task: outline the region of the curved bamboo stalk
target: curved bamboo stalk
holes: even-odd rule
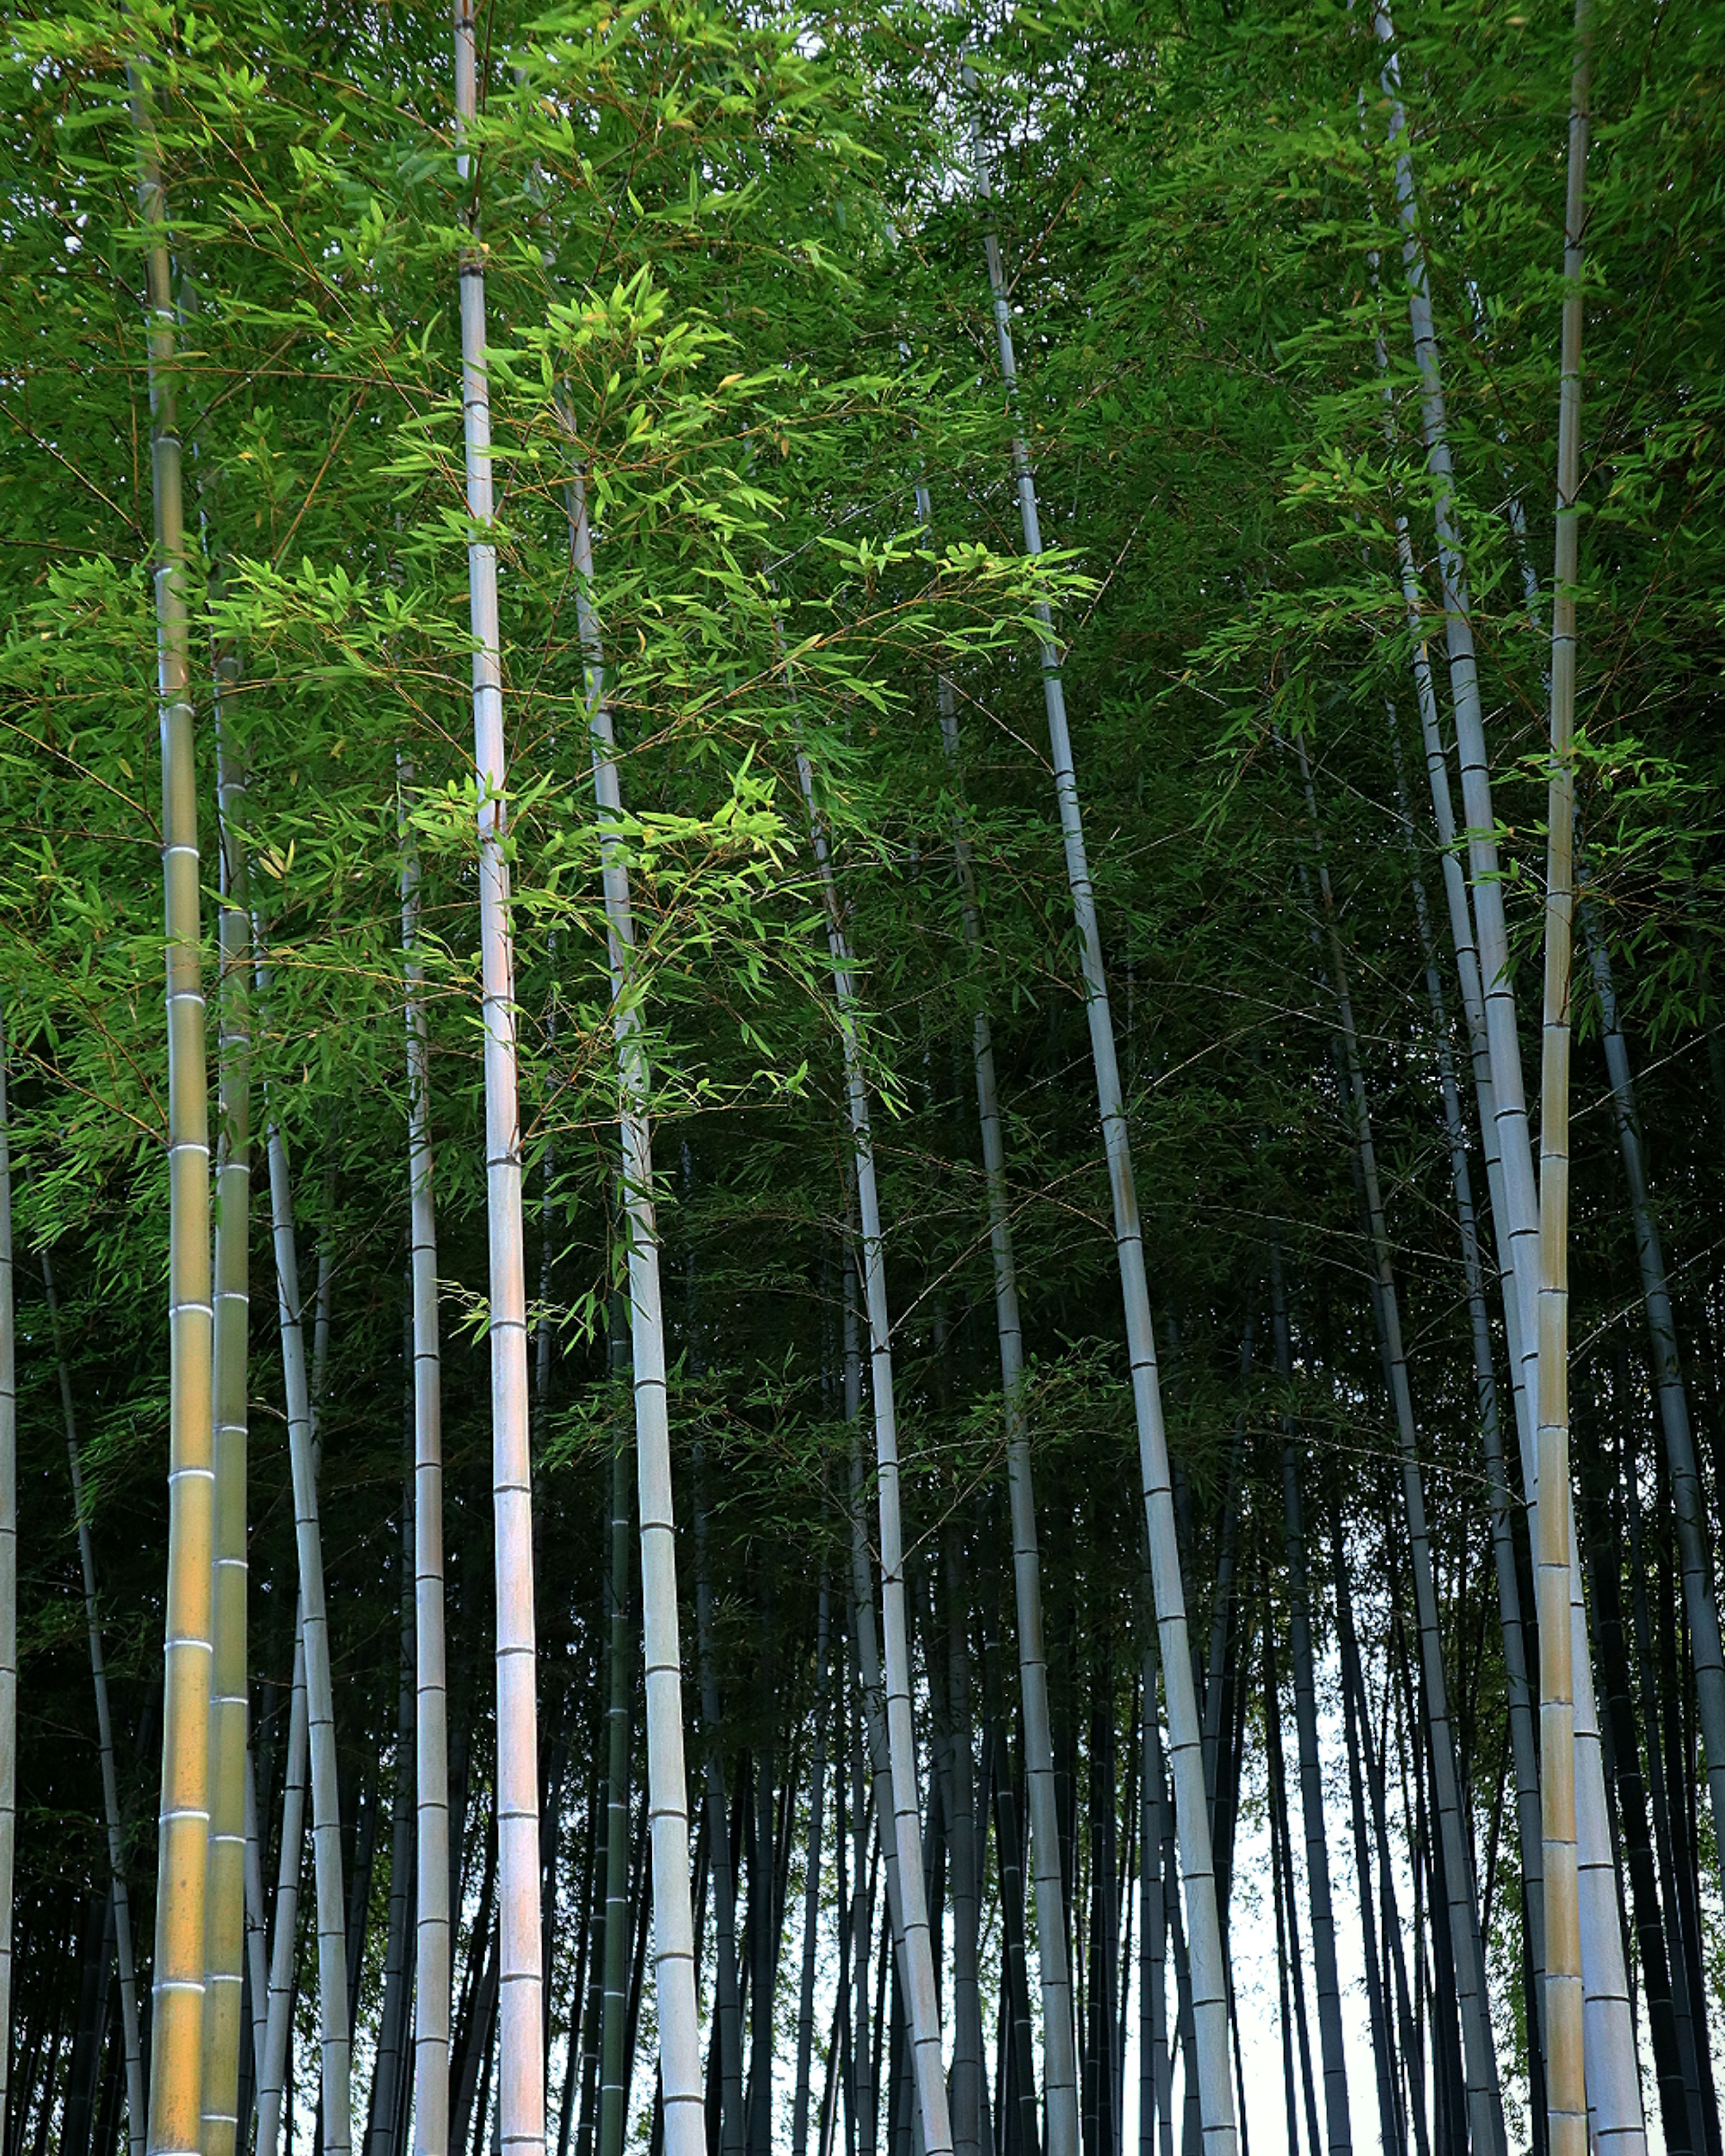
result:
[[[251,2102],[254,2115],[259,2102],[267,2041],[269,1994],[268,1934],[262,1872],[262,1855],[254,1755],[249,1744],[245,1764],[245,1867],[244,1871],[246,1971],[249,1991],[251,2061]]]
[[[152,2003],[149,2143],[153,2156],[193,2156],[201,2142],[214,1527],[213,1345],[208,1097],[195,751],[191,694],[181,441],[177,407],[175,320],[167,203],[146,69],[141,58],[127,68],[139,160],[138,198],[145,232],[162,779],[169,1091],[171,1410],[164,1731]]]
[[[545,2136],[543,1973],[536,1717],[536,1658],[524,1224],[507,834],[506,753],[504,737],[483,259],[470,212],[459,266],[463,399],[478,839],[484,1046],[496,1633],[495,1645],[499,1938],[498,2132],[502,2156],[542,2156]],[[464,189],[475,183],[475,162],[464,146],[476,116],[477,64],[473,0],[457,0],[454,23],[457,175]]]
[[[414,1449],[413,1495],[416,1869],[413,2118],[415,2156],[448,2156],[451,1960],[449,1829],[440,1374],[437,1279],[437,1232],[430,1124],[429,1053],[419,941],[419,861],[405,808],[413,771],[403,762],[400,891],[408,1083],[412,1332]]]
[[[601,827],[602,871],[618,1063],[635,1412],[653,1899],[653,1957],[659,2005],[660,2082],[665,2156],[705,2156],[704,2090],[701,2067],[693,1916],[690,1892],[687,1774],[685,1759],[674,1509],[660,1262],[647,1105],[649,1073],[634,973],[634,916],[621,833],[623,814],[611,711],[604,691],[603,655],[592,601],[593,562],[583,484],[578,474],[571,486],[571,547],[583,651],[595,793]]]
[[[218,1055],[219,1071],[214,1291],[215,1532],[208,1899],[206,1920],[203,2133],[203,2156],[233,2156],[237,2135],[244,1929],[245,1785],[249,1702],[247,1624],[249,1240],[250,1179],[250,1038],[247,1002],[248,883],[242,829],[245,772],[223,726],[218,701],[216,727],[220,854]],[[238,673],[231,649],[219,655],[216,671],[219,692]]]
[[[259,2065],[255,2156],[276,2156],[280,2132],[297,1951],[300,1879],[303,1853],[308,1774],[309,1730],[303,1617],[296,1605],[288,1738],[286,1745],[280,1839],[268,1984],[264,2051]]]
[[[1584,180],[1588,134],[1588,48],[1585,0],[1578,0],[1566,196],[1555,559],[1553,579],[1541,1094],[1538,1336],[1538,1440],[1540,1492],[1535,1568],[1539,1622],[1541,1782],[1546,1919],[1546,2080],[1550,2156],[1587,2156],[1589,2121],[1578,1860],[1574,1641],[1568,1615],[1575,1549],[1569,1499],[1568,1297],[1569,1095],[1574,895],[1574,737]]]
[[[115,1936],[124,2048],[128,2156],[141,2156],[146,2130],[146,2111],[129,1892],[125,1874],[122,1821],[92,1542],[85,1500],[75,1409],[63,1342],[61,1319],[51,1260],[46,1249],[38,1254],[57,1365],[80,1558],[86,1630],[95,1708],[105,1830],[110,1862]]]
[[[1048,609],[1039,603],[1043,684],[1067,875],[1080,940],[1085,1001],[1110,1183],[1158,1626],[1181,1871],[1185,1887],[1198,2087],[1205,2156],[1234,2156],[1238,2137],[1229,2050],[1228,1983],[1219,1913],[1203,1748],[1137,1196],[1103,957],[1059,664]],[[1006,280],[997,238],[991,228],[984,236],[999,362],[1009,407],[1016,408],[1017,375]],[[1042,553],[1035,485],[1024,440],[1015,433],[1012,451],[1026,556]],[[985,203],[992,198],[992,180],[979,134],[972,136],[978,192]],[[1076,2156],[1072,2151],[1050,2146],[1050,2156]]]
[[[1584,902],[1580,912],[1600,1013],[1602,1038],[1631,1209],[1643,1296],[1649,1326],[1653,1374],[1670,1473],[1679,1554],[1709,1790],[1717,1845],[1725,1849],[1725,1656],[1707,1551],[1707,1527],[1661,1240],[1649,1193],[1645,1155],[1633,1072],[1619,1016],[1609,950]]]
[[[825,830],[816,808],[812,766],[800,747],[795,755],[825,912],[845,1071],[860,1231],[860,1271],[868,1328],[875,1440],[885,1671],[884,1703],[902,1943],[901,1964],[925,2156],[952,2156],[952,2143],[923,1866],[910,1667],[908,1612],[900,1497],[896,1418],[883,1234],[875,1177],[869,1100],[861,1066],[854,982]]]
[[[10,2137],[9,2116],[17,1751],[17,1577],[16,1379],[10,1135],[3,1021],[0,1021],[0,2144]]]
[[[1378,0],[1373,29],[1388,50],[1383,71],[1414,357],[1420,382],[1423,438],[1433,493],[1447,655],[1467,830],[1468,878],[1477,944],[1498,1142],[1509,1264],[1504,1268],[1506,1326],[1512,1363],[1522,1367],[1515,1398],[1532,1534],[1537,1539],[1538,1469],[1536,1430],[1539,1225],[1475,646],[1466,557],[1460,536],[1441,374],[1390,13]],[[1644,2156],[1645,2125],[1617,1896],[1617,1885],[1573,1509],[1566,1490],[1575,1730],[1579,1887],[1593,2123],[1605,2156]]]
[[[286,1150],[266,1097],[266,1141],[278,1295],[279,1324],[288,1416],[310,1760],[325,2150],[331,2156],[343,2156],[351,2146],[351,2030],[348,2016],[348,1972],[334,1711],[311,1393],[307,1378],[295,1226]],[[258,968],[259,999],[268,997],[268,971],[260,960]]]
[[[983,1158],[1006,1439],[1019,1665],[1024,1720],[1026,1781],[1042,2010],[1045,2100],[1047,2105],[1049,2156],[1076,2155],[1079,2136],[1077,2065],[1065,1887],[1061,1871],[1034,1483],[1024,1382],[1023,1330],[1005,1169],[1005,1153],[989,1013],[980,1004],[973,1022],[972,1052]],[[964,940],[973,957],[981,945],[981,916],[969,841],[960,824],[953,834]],[[958,774],[958,733],[952,683],[943,673],[936,684],[942,742],[949,770]],[[926,525],[932,521],[927,490],[918,486],[918,514]]]

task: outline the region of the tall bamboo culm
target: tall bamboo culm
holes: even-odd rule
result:
[[[1180,1866],[1186,1899],[1195,2058],[1204,2156],[1234,2156],[1238,2134],[1229,2047],[1228,1987],[1218,1906],[1201,1724],[1193,1668],[1141,1228],[1106,974],[1058,658],[1048,608],[1039,603],[1043,685],[1067,875],[1081,946],[1084,992],[1105,1150],[1108,1164],[1161,1654]],[[997,237],[991,227],[984,239],[999,362],[1009,408],[1017,410],[1017,377],[1007,283]],[[1035,483],[1024,438],[1014,434],[1013,457],[1026,556],[1042,552]],[[972,136],[977,189],[985,205],[993,198],[990,168],[978,131]]]
[[[313,1404],[316,1390],[308,1378],[295,1224],[285,1144],[266,1095],[266,1141],[277,1288],[279,1331],[287,1410],[311,1799],[324,2156],[345,2156],[351,2145],[351,2032],[343,1864],[332,1681],[324,1580]],[[255,969],[259,1006],[268,998],[269,974],[259,957]],[[259,924],[254,933],[260,953],[264,941]]]
[[[139,163],[138,199],[145,234],[159,700],[162,745],[168,1084],[170,1406],[169,1517],[162,1779],[151,2023],[149,2146],[153,2156],[193,2156],[201,2146],[214,1535],[213,1335],[205,1005],[200,963],[201,910],[195,744],[191,699],[182,457],[175,382],[176,338],[168,218],[146,64],[140,58],[127,69]]]
[[[1589,2127],[1577,1842],[1574,1692],[1569,1611],[1572,1562],[1568,1355],[1570,1009],[1573,942],[1574,739],[1575,703],[1584,182],[1588,136],[1588,31],[1585,0],[1577,0],[1564,228],[1564,275],[1553,619],[1540,1132],[1538,1438],[1540,1491],[1536,1569],[1539,1641],[1542,1809],[1546,1919],[1546,2077],[1550,2156],[1587,2156]]]
[[[238,671],[231,647],[218,655],[217,775],[220,858],[218,1050],[219,1073],[214,1260],[213,1375],[215,1470],[209,1838],[206,1915],[203,2156],[233,2156],[237,2134],[244,1935],[245,1804],[248,1714],[247,1599],[249,1261],[250,1174],[250,1040],[247,994],[248,897],[243,829],[244,767],[223,725],[218,695]]]
[[[1043,2020],[1044,2086],[1050,2156],[1077,2149],[1079,2132],[1077,2068],[1064,1881],[1061,1871],[1034,1494],[1024,1384],[1023,1327],[1010,1221],[1004,1136],[989,1012],[980,1004],[973,1022],[972,1054],[983,1158],[1005,1427],[1018,1652],[1024,1727],[1026,1779]],[[973,958],[982,946],[982,923],[971,845],[961,823],[953,836],[965,947]],[[936,684],[943,751],[956,787],[959,778],[959,742],[953,682],[943,673]],[[926,526],[932,521],[929,495],[917,488],[918,515]]]
[[[419,941],[419,864],[406,808],[414,778],[405,761],[398,767],[402,790],[400,891],[409,1103],[411,1353],[413,1363],[416,1869],[413,2140],[417,2156],[448,2156],[451,1953],[440,1361],[437,1288],[437,1237],[430,1118],[429,1042]]]
[[[883,1233],[874,1163],[870,1111],[858,1040],[854,980],[826,835],[815,804],[813,768],[800,748],[796,759],[826,916],[845,1062],[860,1231],[860,1271],[870,1338],[870,1390],[875,1434],[886,1747],[890,1774],[892,1842],[896,1853],[900,1958],[923,2156],[952,2156],[952,2138],[924,1871],[909,1649],[909,1619],[900,1499],[897,1431]],[[884,1818],[879,1826],[884,1842],[890,1831]]]
[[[593,557],[583,479],[578,472],[569,488],[571,547],[584,663],[595,793],[601,828],[602,870],[619,1075],[636,1435],[653,1901],[653,1958],[657,1991],[664,2156],[706,2156],[705,2083],[700,2051],[693,1914],[690,1890],[687,1778],[684,1747],[674,1508],[660,1262],[647,1105],[649,1075],[634,966],[634,927],[614,727],[604,687],[603,655],[593,599]]]
[[[17,1598],[16,1380],[9,1121],[3,1024],[0,1025],[0,2146],[8,2141],[16,1803]]]
[[[1502,1266],[1506,1334],[1512,1367],[1521,1368],[1515,1394],[1531,1538],[1538,1537],[1538,1383],[1539,1210],[1528,1127],[1466,557],[1461,532],[1443,383],[1390,12],[1378,0],[1373,27],[1387,50],[1381,76],[1394,162],[1394,184],[1435,531],[1448,664],[1465,816],[1473,942],[1478,955],[1501,1174]],[[1644,2156],[1646,2132],[1619,1905],[1615,1861],[1587,1635],[1587,1621],[1572,1516],[1566,1528],[1571,1552],[1570,1621],[1575,1711],[1578,1873],[1593,2128],[1604,2156]],[[1432,769],[1435,803],[1440,773]]]
[[[536,1718],[536,1650],[529,1430],[530,1405],[521,1139],[509,870],[506,860],[507,803],[485,326],[485,275],[473,205],[478,163],[465,146],[477,114],[477,60],[473,0],[457,0],[454,15],[455,121],[458,182],[469,197],[459,264],[461,356],[477,812],[484,1043],[496,1635],[495,1643],[499,1938],[498,2138],[502,2156],[540,2156],[545,2135],[543,1974]]]
[[[64,1345],[59,1301],[51,1259],[44,1249],[39,1258],[58,1368],[79,1553],[96,1721],[109,1858],[125,2071],[128,2156],[141,2156],[145,2139],[146,2104],[130,1898],[124,1864],[123,1835],[111,1717],[91,1535],[85,1507],[75,1409]],[[0,1144],[3,1144],[3,1095],[0,1095]]]

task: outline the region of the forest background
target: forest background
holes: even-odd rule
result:
[[[1578,25],[1567,8],[74,5],[15,13],[1,45],[5,1031],[16,1491],[0,1489],[0,1573],[16,1539],[16,1640],[0,1640],[8,2156],[141,2147],[161,2084],[171,1450],[189,1174],[216,1224],[217,1431],[243,1460],[230,1968],[197,1970],[237,2030],[225,2129],[372,2156],[514,2135],[516,1892],[543,1909],[540,2069],[558,2156],[658,2149],[698,2095],[706,2146],[1217,2150],[1224,2107],[1263,2146],[1549,2143],[1540,1842],[1532,1228],[1510,1164],[1542,1137],[1537,1076],[1518,1126],[1508,1062],[1536,1061],[1553,773],[1574,772],[1579,824],[1568,1352],[1584,1664],[1600,1810],[1585,1956],[1615,1933],[1622,2015],[1587,1972],[1589,2100],[1673,2150],[1717,2148],[1725,1774],[1713,1554],[1725,1528],[1718,747],[1724,15],[1685,0],[1592,8],[1584,266],[1565,264]],[[449,2120],[425,2120],[428,1445],[437,1451],[446,1606]],[[678,1620],[699,2090],[660,2072],[666,1869],[651,1625]],[[233,1195],[188,1166],[162,1001],[164,854],[171,968],[209,1008],[210,1139]],[[643,1373],[666,1369],[675,1577],[636,1569],[630,1509]],[[492,1657],[525,1611],[537,1725],[531,1861]],[[1557,578],[1560,320],[1579,329],[1573,572]],[[516,1217],[521,1458],[505,1473],[498,1220]],[[1579,622],[1573,753],[1550,754],[1554,588]],[[1216,2003],[1227,2102],[1194,2061],[1208,2041],[1192,1969],[1262,1956]],[[1169,1578],[1190,1622],[1191,1700],[1169,1678]],[[499,1012],[515,1034],[518,1124],[497,1114]]]

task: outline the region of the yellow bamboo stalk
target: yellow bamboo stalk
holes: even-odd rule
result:
[[[218,710],[217,733],[222,890],[220,916],[219,1103],[214,1275],[215,1527],[209,1834],[206,1922],[203,2129],[203,2156],[233,2156],[237,2133],[244,1904],[246,1749],[248,1732],[247,1594],[247,1384],[249,1337],[249,1082],[250,1041],[245,979],[249,942],[245,862],[239,822],[244,785],[243,766],[223,733]],[[218,689],[230,684],[238,669],[230,649],[217,663]]]
[[[1567,187],[1551,676],[1548,872],[1545,920],[1540,1138],[1538,1427],[1539,1491],[1536,1560],[1539,1626],[1542,1823],[1544,1870],[1547,2079],[1550,2156],[1588,2156],[1588,2122],[1576,1807],[1574,1676],[1570,1617],[1570,1548],[1568,1294],[1569,1071],[1574,891],[1574,732],[1575,693],[1583,242],[1588,92],[1587,0],[1578,0]]]
[[[181,443],[175,390],[176,343],[167,203],[148,84],[141,61],[128,67],[139,162],[138,201],[148,244],[145,255],[154,502],[167,1018],[171,1406],[164,1721],[151,2035],[150,2156],[194,2156],[201,2147],[203,2018],[208,1853],[214,1473],[209,1144],[193,713],[190,699]]]

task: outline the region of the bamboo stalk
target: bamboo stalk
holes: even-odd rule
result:
[[[979,1004],[973,1022],[972,1053],[983,1148],[1006,1439],[1019,1667],[1024,1715],[1034,1895],[1042,2005],[1045,2099],[1049,2108],[1049,2156],[1078,2147],[1077,2075],[1065,1889],[1060,1866],[1034,1491],[1024,1387],[1023,1332],[1005,1166],[1004,1142],[989,1013]],[[966,947],[973,957],[981,947],[982,923],[970,845],[961,823],[955,827],[953,848]],[[958,734],[952,682],[942,673],[936,682],[942,744],[949,771],[958,773]],[[916,507],[925,525],[932,520],[927,489],[918,486]]]
[[[146,2129],[146,2109],[129,1894],[125,1873],[122,1826],[110,1707],[92,1542],[85,1504],[75,1409],[63,1342],[60,1313],[51,1259],[45,1249],[39,1255],[57,1364],[79,1552],[86,1630],[95,1702],[113,1906],[113,1921],[124,2047],[129,2156],[141,2156]],[[0,1093],[0,1148],[5,1146],[3,1093]]]
[[[347,2006],[349,1982],[334,1711],[311,1389],[307,1378],[295,1234],[286,1148],[266,1097],[267,1138],[281,1350],[287,1405],[309,1744],[316,1922],[324,2148],[330,2156],[343,2156],[351,2146],[351,2030]],[[257,968],[259,1001],[268,998],[269,975],[260,957]]]
[[[885,1670],[885,1718],[901,1922],[902,1981],[911,2030],[911,2056],[925,2156],[952,2156],[952,2129],[942,2050],[941,2021],[922,1870],[921,1819],[911,1703],[907,1600],[899,1488],[899,1457],[883,1231],[875,1178],[870,1104],[861,1066],[854,980],[824,827],[816,808],[812,766],[800,747],[795,754],[825,913],[845,1064],[860,1231],[860,1272],[870,1338],[870,1387],[875,1423]]]
[[[145,232],[162,799],[168,1051],[169,1306],[171,1375],[169,1512],[162,1768],[151,2025],[149,2146],[153,2156],[194,2156],[201,2143],[214,1541],[213,1323],[209,1178],[210,1168],[195,743],[190,683],[187,555],[177,393],[175,314],[167,209],[146,63],[141,55],[127,66],[139,164],[138,198]]]
[[[448,2156],[451,1973],[450,1843],[440,1362],[437,1278],[437,1230],[430,1122],[429,1048],[420,945],[420,866],[406,810],[413,780],[412,766],[403,761],[398,767],[402,800],[400,891],[407,1061],[409,1090],[410,1265],[413,1410],[413,1529],[415,1699],[415,1889],[413,2112],[415,2156]]]
[[[220,959],[218,1134],[215,1187],[213,1374],[215,1466],[210,1793],[203,2041],[203,2156],[233,2156],[237,2135],[244,1915],[245,1784],[249,1700],[247,1608],[248,1430],[251,1045],[247,1005],[248,880],[243,829],[244,769],[223,725],[218,696],[216,732],[221,876],[218,934]],[[231,649],[218,655],[218,690],[230,685],[239,669]]]
[[[1352,2133],[1318,1736],[1311,1612],[1297,1458],[1291,1421],[1286,1421],[1281,1458],[1286,1545],[1291,1598],[1291,1645],[1298,1752],[1298,1763],[1320,2038],[1327,2148],[1330,2156],[1346,2156],[1352,2147]],[[1291,1358],[1285,1302],[1277,1293],[1276,1354],[1281,1374],[1291,1374]],[[1280,1289],[1280,1255],[1273,1255],[1275,1286]]]
[[[1460,536],[1454,465],[1448,439],[1442,380],[1390,13],[1378,0],[1373,28],[1388,50],[1381,80],[1387,101],[1414,351],[1420,381],[1422,430],[1433,493],[1448,661],[1467,832],[1468,878],[1476,932],[1510,1254],[1504,1276],[1511,1357],[1523,1366],[1517,1405],[1532,1532],[1537,1537],[1538,1467],[1536,1425],[1539,1214],[1527,1123],[1465,552]],[[1571,1666],[1574,1688],[1579,1889],[1594,2123],[1604,2156],[1643,2156],[1645,2128],[1626,1970],[1579,1561],[1572,1563],[1570,1589]],[[1577,1550],[1572,1517],[1563,1530],[1574,1560]]]
[[[628,2096],[624,2054],[626,2031],[629,1922],[629,1774],[630,1744],[630,1633],[628,1600],[630,1517],[628,1493],[628,1449],[619,1430],[613,1438],[608,1606],[605,1871],[606,1892],[602,1978],[598,2137],[598,2156],[622,2156]],[[613,1356],[619,1363],[626,1352],[620,1337],[613,1337]]]
[[[689,1887],[688,1787],[684,1748],[674,1511],[660,1260],[648,1106],[649,1075],[634,967],[634,934],[615,741],[593,593],[592,545],[583,479],[578,472],[570,485],[570,533],[600,836],[614,1033],[617,1048],[635,1414],[648,1754],[648,1802],[652,1840],[653,1955],[659,2009],[659,2087],[665,2156],[703,2156],[705,2147],[693,1918]]]
[[[1194,1685],[1138,1207],[1103,957],[1059,664],[1048,609],[1039,604],[1042,678],[1067,875],[1080,940],[1085,1002],[1110,1183],[1158,1625],[1192,1975],[1196,2059],[1205,2156],[1233,2156],[1237,2140],[1234,2089],[1229,2069],[1228,1987],[1203,1765],[1202,1733]],[[985,237],[999,358],[1009,408],[1016,408],[1017,373],[1004,269],[993,229]],[[1042,552],[1034,480],[1023,435],[1014,434],[1013,456],[1026,556]],[[978,132],[972,136],[977,190],[985,204],[993,196],[988,162]],[[1065,2147],[1051,2139],[1050,2156],[1076,2156],[1076,2142]]]
[[[1463,1815],[1411,1394],[1368,1100],[1327,864],[1320,849],[1317,866],[1322,920],[1336,998],[1343,1075],[1354,1124],[1354,1147],[1372,1256],[1373,1304],[1396,1421],[1403,1496],[1413,1571],[1422,1688],[1430,1749],[1448,1906],[1448,1948],[1453,1958],[1461,2019],[1469,2133],[1478,2156],[1506,2148],[1504,2123],[1471,1859]],[[1316,844],[1322,845],[1316,795],[1304,743],[1296,739],[1295,748]]]
[[[1609,950],[1584,902],[1580,913],[1600,1013],[1602,1039],[1630,1205],[1644,1302],[1649,1325],[1654,1380],[1672,1488],[1673,1508],[1716,1841],[1725,1848],[1725,1656],[1707,1550],[1707,1527],[1662,1245],[1648,1188],[1645,1151],[1633,1074],[1619,1014]]]
[[[819,1589],[814,1691],[813,1703],[814,1750],[809,1774],[809,1815],[804,1856],[803,1927],[797,2029],[792,2156],[807,2156],[810,2109],[814,1994],[817,1975],[823,1826],[827,1763],[825,1702],[830,1604],[824,1573]]]
[[[484,1047],[495,1565],[499,1935],[499,2133],[501,2156],[542,2156],[545,2136],[543,1979],[536,1716],[537,1675],[522,1170],[507,832],[507,788],[485,328],[485,257],[471,208],[476,162],[466,145],[476,117],[478,84],[474,0],[455,0],[454,100],[458,182],[470,193],[459,266],[461,355],[479,870]]]
[[[282,1819],[269,1978],[264,2051],[258,2071],[258,2123],[255,2156],[276,2156],[287,2074],[298,1934],[298,1910],[308,1773],[309,1729],[303,1616],[296,1607],[289,1729],[285,1762]]]
[[[1574,892],[1574,736],[1584,182],[1588,135],[1588,33],[1585,0],[1577,1],[1564,227],[1564,272],[1553,616],[1541,1091],[1538,1337],[1538,1436],[1540,1492],[1536,1575],[1539,1622],[1541,1782],[1546,1922],[1546,2077],[1550,2156],[1586,2156],[1589,2143],[1589,2063],[1585,2042],[1575,1774],[1575,1705],[1569,1584],[1574,1565],[1569,1466],[1568,1303],[1569,1083]]]

